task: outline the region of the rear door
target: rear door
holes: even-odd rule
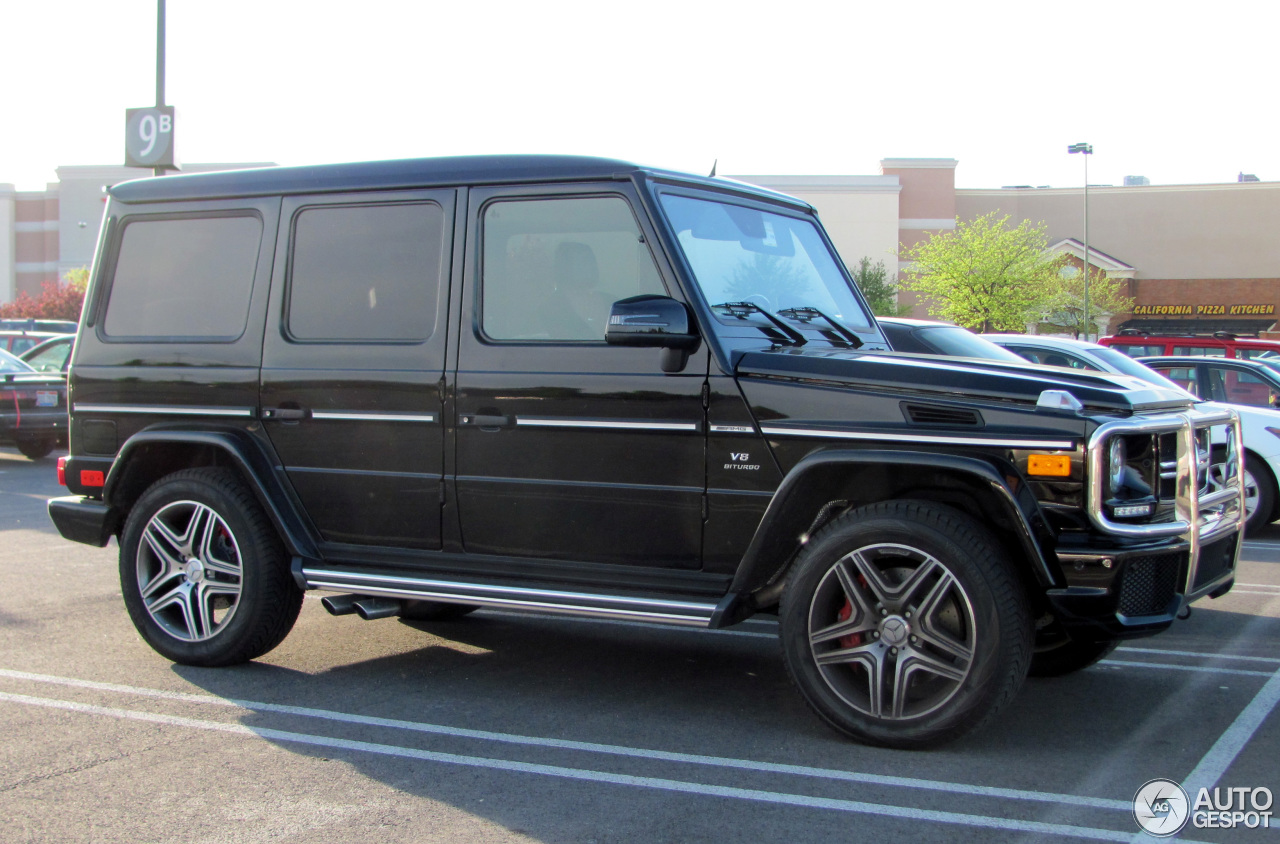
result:
[[[455,190],[435,190],[284,198],[260,380],[264,426],[283,462],[285,473],[323,539],[328,543],[418,549],[439,549],[443,468],[442,401],[446,337],[448,276],[451,267]]]

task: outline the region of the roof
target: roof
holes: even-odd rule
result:
[[[1006,342],[1030,345],[1039,345],[1047,348],[1089,350],[1106,349],[1100,344],[1071,338],[1046,335],[1002,334],[991,333],[978,335],[1002,346]]]
[[[808,204],[776,192],[719,179],[650,168],[619,160],[582,156],[552,155],[490,155],[408,159],[239,170],[145,178],[117,184],[108,190],[114,198],[127,203],[381,189],[429,188],[463,185],[616,180],[628,180],[638,173],[710,186],[750,192],[784,200],[808,208]]]

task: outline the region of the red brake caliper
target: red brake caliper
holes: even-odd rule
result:
[[[862,644],[864,638],[862,633],[854,633],[839,638],[838,642],[844,648],[851,648],[856,647]],[[853,607],[850,600],[846,597],[846,602],[838,613],[838,620],[843,622],[849,619],[853,614]]]

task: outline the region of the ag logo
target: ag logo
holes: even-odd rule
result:
[[[1187,794],[1178,783],[1165,779],[1155,779],[1144,784],[1135,795],[1133,803],[1133,816],[1138,825],[1148,834],[1158,837],[1168,837],[1176,834],[1182,830],[1189,818],[1190,802]]]

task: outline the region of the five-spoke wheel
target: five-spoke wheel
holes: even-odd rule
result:
[[[849,511],[828,523],[807,545],[790,571],[780,613],[782,642],[790,674],[811,707],[834,728],[868,743],[917,748],[955,738],[987,722],[1016,692],[1027,674],[1033,632],[1025,596],[999,544],[975,521],[951,508],[920,502],[894,500]]]
[[[197,665],[227,665],[255,658],[275,647],[287,634],[301,609],[302,593],[290,575],[279,538],[254,497],[230,470],[209,468],[182,471],[156,481],[131,508],[121,539],[120,570],[123,597],[136,628],[154,649],[176,662]]]

